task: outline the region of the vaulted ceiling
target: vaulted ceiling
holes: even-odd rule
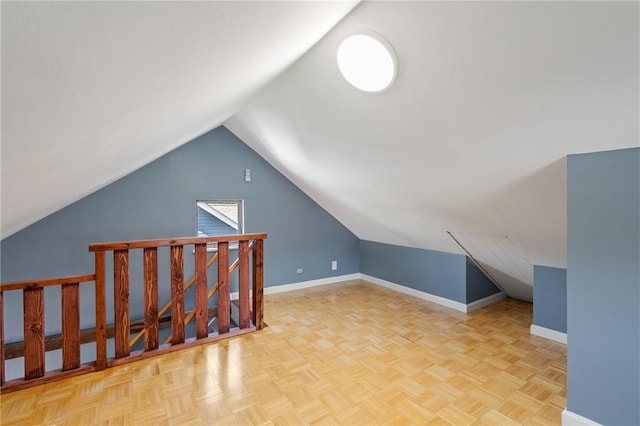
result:
[[[639,4],[635,2],[386,2],[134,2],[2,3],[2,238],[132,171],[198,135],[224,124],[362,239],[461,253],[446,231],[475,236],[507,236],[529,262],[554,266],[566,266],[566,154],[639,146]],[[340,76],[335,59],[337,45],[345,35],[363,28],[381,33],[395,49],[399,65],[397,79],[389,89],[379,93],[359,92]]]

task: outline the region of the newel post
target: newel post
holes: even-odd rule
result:
[[[252,319],[257,330],[263,329],[264,325],[264,300],[263,293],[264,281],[263,260],[264,250],[263,245],[264,241],[261,239],[255,240],[255,246],[253,250],[253,284],[252,288],[253,296],[253,317]]]

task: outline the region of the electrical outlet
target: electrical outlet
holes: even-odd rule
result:
[[[303,269],[301,268],[297,268],[297,274],[301,274],[303,273]]]
[[[331,263],[331,269],[333,270],[337,270],[337,260],[333,260]]]

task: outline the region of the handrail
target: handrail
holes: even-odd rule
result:
[[[267,233],[256,233],[252,234],[242,234],[227,236],[205,237],[187,237],[179,238],[159,239],[128,241],[97,243],[93,243],[89,245],[89,252],[136,249],[145,248],[152,248],[204,244],[202,243],[224,242],[239,241],[262,240],[267,238]]]
[[[4,283],[0,283],[0,291],[4,291],[19,290],[41,288],[50,286],[95,281],[95,274],[90,275],[79,275],[48,279],[37,280],[16,281]]]

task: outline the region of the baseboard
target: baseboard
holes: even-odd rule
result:
[[[581,416],[566,409],[563,409],[561,417],[561,422],[563,426],[602,426],[601,424],[594,421],[585,417]]]
[[[333,284],[346,281],[361,279],[361,273],[353,273],[355,274],[350,274],[338,276],[306,281],[288,284],[265,287],[264,290],[264,294],[273,294],[309,288],[319,286]],[[231,300],[237,300],[239,296],[237,291],[236,292],[231,293]]]
[[[428,301],[462,312],[467,312],[467,305],[463,303],[455,301],[428,293],[417,290],[398,284],[364,274],[360,274],[361,279],[371,283],[422,299]]]
[[[477,309],[484,307],[506,298],[506,294],[502,292],[497,293],[470,303],[466,305],[466,312],[470,312]]]
[[[530,328],[530,334],[546,338],[560,343],[567,344],[567,334],[558,331],[532,324]]]
[[[493,303],[506,297],[504,293],[498,293],[471,303],[467,304],[455,301],[411,288],[375,277],[360,273],[355,273],[351,274],[294,283],[267,287],[264,288],[264,294],[273,294],[309,288],[319,286],[339,283],[345,281],[361,279],[371,283],[438,304],[461,312],[467,313]],[[237,291],[230,294],[232,300],[237,300],[239,296]]]

